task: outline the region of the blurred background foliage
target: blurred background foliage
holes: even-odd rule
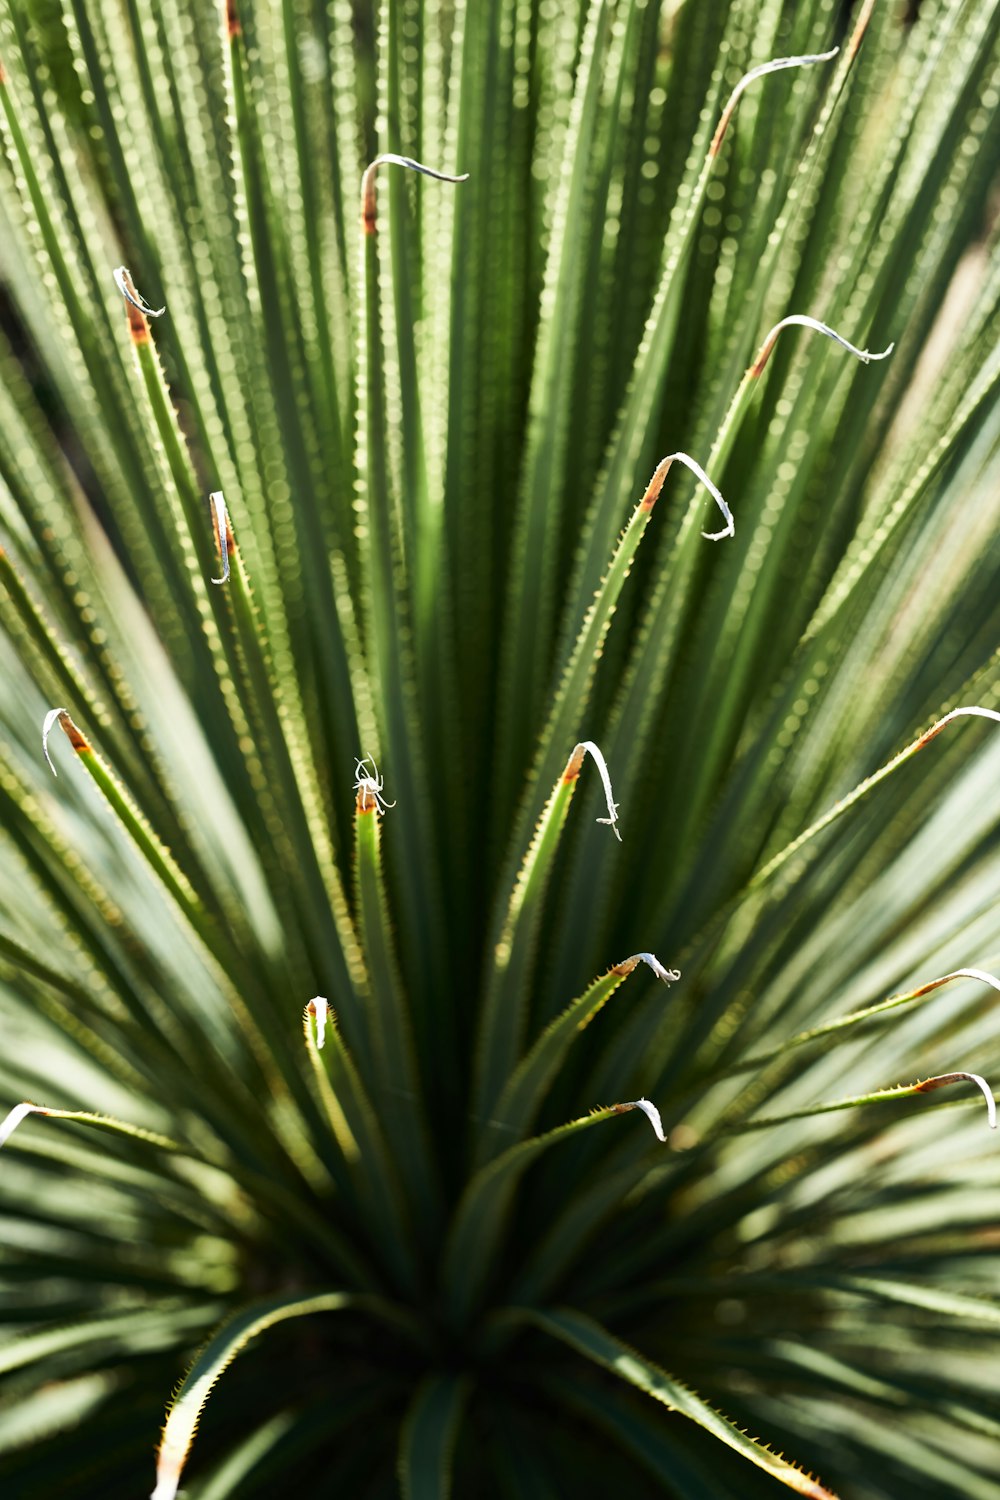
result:
[[[183,1483],[191,1500],[330,1486],[366,1497],[636,1495],[996,1497],[1000,1457],[997,1148],[973,1074],[996,1078],[1000,660],[997,165],[1000,142],[1000,7],[991,0],[381,0],[155,0],[0,0],[0,732],[2,1097],[67,1112],[21,1124],[0,1161],[0,1474],[10,1497],[133,1497],[148,1482],[163,1408],[200,1347],[160,1449],[156,1500],[170,1500],[208,1380],[251,1338],[209,1402]],[[379,152],[469,178],[447,185],[388,162],[376,169],[374,233],[362,229],[361,175]],[[723,519],[688,457],[719,487],[733,534],[706,541]],[[754,77],[717,133],[741,78],[777,58],[798,64]],[[154,312],[148,319],[115,284],[122,264]],[[663,1144],[634,1107],[648,1098],[662,1117]],[[917,1084],[955,1072],[958,1083],[924,1098]],[[634,953],[682,973],[667,988]]]

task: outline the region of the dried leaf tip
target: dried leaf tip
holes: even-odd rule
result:
[[[894,342],[883,351],[875,352],[858,348],[829,326],[807,315],[789,315],[773,327],[765,338],[749,371],[751,378],[761,374],[772,352],[781,331],[790,326],[803,326],[832,339],[864,364],[885,359],[893,352]]]
[[[953,709],[932,725],[915,743],[912,748],[916,750],[921,749],[938,735],[950,723],[963,716],[969,716],[985,718],[1000,724],[1000,712],[979,706],[964,706]]]
[[[666,1139],[660,1114],[656,1106],[646,1098],[641,1098],[635,1101],[620,1103],[612,1107],[618,1114],[638,1109],[645,1114],[651,1125],[658,1140],[666,1145]]]
[[[158,317],[164,314],[166,310],[165,306],[154,310],[146,301],[138,291],[128,268],[123,265],[116,268],[113,273],[116,284],[127,304],[147,317]]]
[[[608,816],[596,820],[611,827],[617,840],[621,843],[621,836],[617,824],[618,804],[614,801],[609,771],[602,751],[594,742],[586,741],[576,744],[562,776],[563,783],[575,781],[579,775],[585,755],[589,753],[595,762],[600,776],[605,797]]]
[[[469,174],[452,175],[443,173],[420,163],[413,159],[392,153],[383,153],[376,157],[365,170],[362,180],[362,224],[366,234],[373,235],[376,231],[376,211],[375,180],[377,168],[381,165],[394,165],[404,167],[442,182],[456,184],[468,180]]]
[[[57,707],[47,713],[43,722],[42,735],[42,747],[45,758],[54,776],[58,774],[48,748],[48,740],[54,724],[58,721],[74,749],[79,753],[89,752],[92,747],[64,708]]]
[[[680,971],[673,969],[666,969],[660,962],[655,955],[649,952],[639,952],[612,966],[612,973],[627,975],[633,972],[640,962],[645,963],[653,972],[656,978],[666,983],[672,983],[678,981],[681,977]]]
[[[325,1032],[329,1009],[327,998],[320,996],[315,996],[308,1002],[307,1011],[315,1018],[316,1026],[316,1044],[318,1049],[322,1049],[325,1041]]]
[[[222,491],[210,492],[209,499],[212,509],[213,524],[220,553],[222,568],[222,577],[212,577],[210,581],[217,586],[226,583],[230,577],[230,556],[235,544]]]
[[[993,1093],[985,1079],[976,1073],[959,1071],[935,1076],[915,1086],[917,1092],[927,1092],[959,1082],[966,1081],[975,1084],[982,1092],[986,1101],[990,1129],[997,1129],[995,1100]]]
[[[668,458],[662,460],[657,466],[640,502],[642,510],[651,511],[660,494],[672,460]]]
[[[369,756],[356,759],[354,788],[356,792],[356,810],[360,813],[377,810],[382,813],[396,805],[395,801],[389,802],[383,797],[384,777],[379,774],[377,766],[373,758]],[[370,772],[365,768],[372,767]]]
[[[750,84],[763,76],[786,69],[813,65],[832,60],[839,53],[839,48],[835,47],[829,51],[821,54],[801,55],[771,60],[752,69],[742,77],[731,94],[720,119],[708,151],[709,159],[714,158],[717,154],[740,97]]]
[[[684,452],[676,452],[663,459],[657,468],[640,504],[640,509],[650,511],[658,497],[671,464],[676,461],[686,466],[709,492],[721,511],[726,524],[722,530],[713,533],[703,532],[702,536],[710,540],[721,539],[735,535],[735,525],[731,510],[716,486],[697,462]]]
[[[1000,992],[1000,979],[988,972],[977,968],[968,967],[956,970],[926,983],[913,993],[917,996],[921,996],[930,992],[957,978],[969,978],[983,982]]]

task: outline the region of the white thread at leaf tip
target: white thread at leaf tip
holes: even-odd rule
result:
[[[942,986],[950,981],[963,977],[970,978],[985,983],[1000,993],[1000,979],[986,971],[973,968],[961,968],[929,981],[922,985],[918,986],[918,992],[926,993]]]
[[[45,758],[54,776],[59,775],[48,748],[48,742],[51,731],[55,723],[66,710],[60,706],[49,711],[46,715],[43,723],[42,736],[42,747]]]
[[[396,801],[388,802],[383,796],[384,777],[379,775],[377,764],[371,756],[356,758],[354,790],[373,798],[380,812],[395,807]],[[370,776],[364,769],[367,763],[373,768]]]
[[[979,706],[963,706],[952,710],[931,726],[931,730],[938,730],[948,723],[961,716],[973,716],[986,718],[1000,724],[1000,712]]]
[[[139,292],[127,267],[123,266],[115,268],[113,273],[116,284],[120,292],[129,303],[148,317],[157,317],[163,315],[166,310],[165,306],[159,309],[153,309]]]
[[[986,1101],[990,1128],[995,1130],[997,1126],[996,1121],[996,1107],[993,1093],[987,1081],[980,1075],[970,1072],[961,1071],[953,1073],[938,1075],[928,1080],[929,1085],[942,1086],[961,1081],[967,1081],[976,1084],[982,1092]]]
[[[969,977],[985,983],[1000,992],[1000,979],[988,972],[973,968],[963,968],[942,977],[948,980],[960,977]]]
[[[316,1043],[318,1049],[322,1049],[325,1041],[325,1032],[329,1006],[328,1002],[325,997],[317,996],[311,1000],[310,1004],[314,1012],[316,1024]]]
[[[734,518],[728,505],[718,489],[697,461],[684,452],[675,452],[664,459],[661,463],[668,466],[674,462],[680,462],[686,466],[707,489],[719,507],[726,521],[726,528],[718,532],[712,533],[701,532],[703,537],[710,540],[718,540],[735,535]]]
[[[48,1113],[43,1107],[28,1102],[24,1102],[17,1105],[10,1110],[0,1125],[0,1147],[2,1147],[25,1118],[32,1113]]]
[[[659,1110],[651,1101],[645,1098],[641,1098],[623,1105],[624,1109],[637,1109],[643,1112],[649,1121],[659,1141],[666,1144],[666,1138]]]
[[[675,982],[681,978],[680,971],[665,968],[660,962],[655,955],[649,952],[640,952],[632,956],[636,959],[642,961],[650,967],[658,979],[664,982]]]
[[[832,60],[839,52],[839,47],[835,47],[829,51],[822,54],[802,55],[776,59],[757,66],[744,75],[739,81],[728,100],[723,115],[728,114],[747,87],[757,79],[775,72],[795,67],[812,65]]]
[[[466,173],[458,175],[446,174],[426,166],[413,159],[393,153],[386,153],[378,156],[371,162],[369,170],[381,165],[399,165],[429,176],[437,180],[452,183],[457,183],[467,181],[470,174]]]
[[[212,577],[210,581],[214,584],[219,585],[226,583],[230,577],[230,569],[229,554],[227,542],[227,514],[223,491],[210,492],[209,499],[213,509],[218,535],[221,554],[222,574],[220,578]]]
[[[895,346],[892,342],[884,351],[880,352],[859,349],[829,326],[807,315],[789,315],[781,320],[772,329],[763,343],[768,346],[784,328],[791,326],[802,326],[824,335],[837,343],[864,363],[886,359],[893,351]]]
[[[609,770],[603,753],[593,741],[580,742],[580,747],[594,759],[601,779],[606,801],[608,816],[595,820],[601,824],[610,826],[617,840],[621,843],[621,835],[617,825],[618,805],[614,800]]]
[[[995,1098],[992,1091],[986,1081],[978,1075],[971,1075],[982,1089],[986,1100],[989,1125],[991,1129],[996,1130],[997,1126]]]

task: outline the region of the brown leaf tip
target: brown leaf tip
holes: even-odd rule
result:
[[[323,1048],[325,1041],[325,1032],[327,1020],[332,1018],[329,1005],[326,997],[316,996],[307,1003],[306,1010],[307,1014],[316,1020],[316,1044],[319,1049]]]
[[[579,778],[586,752],[585,746],[581,743],[575,746],[567,763],[562,776],[562,783],[573,783]]]
[[[144,314],[131,302],[126,302],[126,312],[129,331],[134,343],[139,344],[149,340],[149,328]]]
[[[81,754],[91,752],[92,748],[89,742],[70,717],[68,713],[62,712],[59,719],[60,726],[66,734],[74,750]]]
[[[65,708],[57,707],[47,713],[43,722],[42,737],[43,754],[54,776],[58,774],[48,749],[49,734],[57,721],[77,753],[91,753],[91,745],[76,725]]]
[[[129,319],[129,328],[135,342],[142,342],[150,336],[145,319],[149,317],[158,317],[164,314],[166,308],[155,309],[146,301],[138,291],[128,268],[123,265],[115,268],[113,274],[116,285],[125,301]]]
[[[374,235],[376,231],[376,212],[375,175],[377,163],[373,162],[365,171],[362,180],[362,225],[365,235]]]
[[[940,734],[946,726],[958,718],[971,716],[978,717],[1000,723],[1000,711],[979,706],[963,706],[951,710],[929,728],[909,749],[913,752],[920,750]]]
[[[659,463],[648,485],[640,503],[641,509],[645,511],[651,511],[662,490],[672,459],[666,458]]]
[[[441,172],[416,161],[412,158],[389,152],[380,154],[367,166],[362,179],[362,226],[366,234],[373,235],[376,231],[375,172],[380,165],[390,165],[401,166],[438,181],[453,184],[461,183],[468,179],[468,174],[453,175]]]
[[[836,47],[825,53],[773,59],[752,69],[741,78],[730,96],[721,116],[707,153],[709,161],[716,157],[740,98],[748,86],[758,79],[775,72],[811,65],[830,60],[838,54]]]
[[[735,535],[735,525],[729,506],[714,483],[701,467],[689,454],[679,450],[662,459],[655,472],[638,507],[640,511],[648,513],[653,507],[672,464],[677,461],[689,469],[708,491],[718,506],[725,520],[725,526],[717,532],[701,532],[706,539],[717,540]]]
[[[226,22],[229,41],[236,39],[241,33],[241,24],[236,5],[235,0],[226,0]]]
[[[673,969],[666,969],[660,962],[655,955],[649,952],[639,952],[612,966],[610,972],[625,977],[632,973],[640,963],[645,963],[652,971],[657,979],[665,983],[673,983],[678,981],[681,977],[680,971]]]
[[[914,747],[915,751],[922,749],[939,735],[945,726],[942,722],[934,725],[928,730],[915,742]]]
[[[752,378],[757,378],[762,374],[777,340],[777,331],[775,328],[767,337],[762,344],[755,359],[749,368],[748,374]]]
[[[985,1099],[988,1115],[988,1122],[991,1129],[996,1129],[996,1109],[994,1095],[987,1081],[980,1075],[966,1071],[958,1071],[934,1076],[913,1085],[913,1092],[920,1093],[929,1092],[961,1082],[969,1082],[979,1088]]]
[[[832,340],[866,365],[874,361],[880,361],[888,357],[894,349],[894,344],[890,344],[884,351],[875,352],[856,346],[830,326],[806,314],[793,314],[785,317],[770,330],[747,373],[750,378],[756,378],[761,374],[775,346],[778,336],[784,329],[795,326],[807,328]]]

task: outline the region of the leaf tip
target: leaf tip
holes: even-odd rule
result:
[[[382,813],[396,806],[396,801],[389,802],[384,797],[384,777],[380,775],[375,760],[370,756],[356,758],[354,786],[356,794],[356,810],[358,814],[376,811]]]
[[[406,168],[445,183],[456,184],[468,181],[470,173],[456,175],[446,174],[431,168],[410,158],[393,153],[381,153],[366,168],[362,178],[362,226],[366,235],[375,235],[377,226],[375,185],[377,168],[381,165],[394,165]]]
[[[792,314],[782,319],[769,331],[748,371],[748,376],[752,379],[758,378],[765,368],[781,332],[788,327],[797,326],[806,328],[819,333],[837,343],[865,365],[885,359],[893,352],[895,346],[892,342],[884,351],[872,351],[857,347],[828,325],[808,315]]]
[[[946,726],[959,717],[968,716],[985,718],[994,722],[1000,723],[1000,712],[988,708],[977,706],[962,706],[952,710],[934,723],[912,746],[913,752],[922,749],[942,732]]]
[[[612,966],[611,972],[626,976],[632,973],[640,962],[644,962],[661,982],[670,983],[678,981],[681,977],[680,971],[665,968],[652,952],[639,952]]]
[[[651,511],[662,490],[672,459],[664,458],[657,466],[640,503],[640,508],[645,511]]]
[[[708,491],[718,506],[724,518],[725,524],[723,529],[714,533],[702,532],[704,539],[716,540],[735,535],[735,527],[733,515],[727,503],[718,489],[701,466],[687,453],[679,451],[667,456],[654,474],[654,481],[662,468],[664,479],[671,464],[676,461],[688,468]],[[647,509],[652,507],[645,504],[645,496],[640,506]],[[655,502],[656,495],[652,497]]]
[[[316,1044],[318,1049],[322,1049],[325,1042],[325,1032],[329,1009],[327,998],[320,996],[315,996],[308,1002],[307,1011],[315,1020],[316,1026]]]
[[[617,840],[621,844],[621,836],[618,826],[618,804],[614,801],[610,775],[604,755],[594,741],[581,742],[575,747],[566,770],[573,765],[575,757],[579,754],[581,764],[585,754],[589,754],[596,764],[601,780],[606,802],[607,816],[598,818],[597,822],[611,827]],[[568,778],[564,772],[564,780]]]
[[[775,59],[751,69],[739,81],[730,96],[721,116],[708,150],[709,161],[717,156],[737,104],[744,91],[754,81],[769,74],[791,68],[810,66],[820,63],[830,61],[838,55],[839,47],[835,47],[821,54],[800,55]]]
[[[147,339],[149,335],[145,318],[162,316],[166,310],[165,306],[158,309],[152,308],[138,291],[130,272],[126,266],[122,265],[113,270],[114,280],[125,301],[129,319],[130,331],[135,342],[141,342]]]
[[[222,572],[220,577],[213,577],[209,580],[216,585],[223,585],[229,580],[231,571],[230,558],[236,546],[222,491],[210,492],[209,499],[212,510],[212,518],[216,541],[220,553]]]
[[[8,1113],[0,1125],[0,1149],[4,1145],[17,1128],[28,1115],[34,1113],[47,1114],[48,1112],[44,1107],[25,1101],[13,1107]]]
[[[52,730],[57,720],[77,754],[90,752],[91,747],[86,738],[79,729],[65,708],[57,707],[48,711],[44,718],[42,730],[42,747],[45,758],[54,776],[58,774],[49,750],[48,741]]]
[[[649,1121],[657,1138],[661,1143],[666,1144],[667,1140],[664,1130],[659,1110],[651,1101],[643,1097],[637,1100],[616,1104],[612,1107],[618,1114],[635,1110],[640,1110]]]
[[[995,1131],[997,1127],[995,1098],[989,1084],[981,1075],[964,1071],[957,1071],[932,1077],[917,1085],[914,1092],[928,1092],[962,1081],[973,1083],[980,1089],[986,1102],[989,1127]]]

